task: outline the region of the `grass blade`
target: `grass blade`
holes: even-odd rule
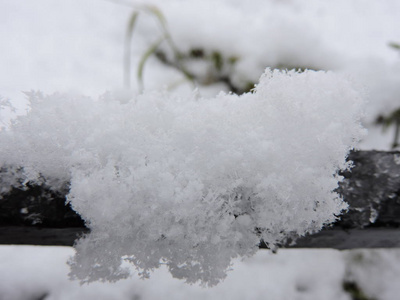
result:
[[[139,92],[142,92],[143,90],[143,74],[144,66],[149,57],[153,54],[154,54],[157,49],[161,43],[165,40],[165,36],[161,36],[156,42],[152,44],[148,50],[144,53],[139,63],[137,74],[138,83],[139,85]]]
[[[139,12],[135,11],[136,12],[133,12],[129,20],[126,32],[125,41],[124,52],[123,71],[124,69],[123,75],[124,85],[126,88],[130,88],[130,77],[131,69],[130,71],[131,59],[131,45],[132,37],[135,25],[137,21],[138,15],[139,17]]]

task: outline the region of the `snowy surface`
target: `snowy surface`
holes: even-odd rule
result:
[[[181,50],[197,47],[206,47],[209,51],[217,50],[226,55],[234,55],[240,59],[234,72],[237,79],[257,81],[265,67],[280,65],[315,68],[349,73],[366,87],[370,100],[365,123],[369,128],[378,113],[386,113],[398,105],[398,96],[400,92],[400,60],[399,53],[387,45],[391,42],[399,42],[400,12],[400,2],[396,0],[375,1],[347,0],[329,1],[276,0],[264,1],[209,1],[151,0],[144,3],[156,5],[165,15],[174,41]],[[2,0],[0,4],[0,41],[2,45],[0,60],[0,96],[9,98],[23,110],[26,96],[20,91],[40,90],[45,93],[73,91],[96,97],[107,91],[121,91],[124,36],[128,20],[134,8],[140,6],[143,2],[124,0],[75,0],[65,1],[39,0]],[[160,30],[154,15],[142,13],[134,32],[132,51],[132,69],[134,74],[140,56],[160,36]],[[145,68],[145,88],[150,89],[169,87],[182,81],[182,74],[173,69],[164,66],[151,58]],[[362,148],[387,149],[390,145],[393,133],[388,131],[383,137],[381,131],[373,129]],[[222,85],[200,87],[204,95],[217,94],[220,89],[227,89]],[[182,83],[176,91],[189,93],[194,86]],[[135,91],[136,83],[133,75],[132,82]],[[131,5],[122,5],[116,3],[127,3]]]
[[[396,0],[373,1],[349,0],[326,1],[310,0],[195,1],[153,0],[145,3],[153,3],[163,11],[176,44],[183,49],[207,45],[209,49],[240,57],[235,74],[237,80],[257,80],[266,67],[280,64],[331,70],[350,75],[364,87],[369,100],[365,125],[370,128],[370,133],[361,146],[365,149],[388,149],[394,135],[390,130],[384,135],[371,124],[378,113],[386,113],[397,106],[400,92],[400,58],[398,52],[388,47],[388,42],[400,42],[400,2]],[[0,298],[24,300],[36,294],[40,297],[49,292],[49,299],[105,299],[113,298],[156,299],[168,294],[176,298],[220,299],[226,296],[233,299],[259,299],[268,296],[272,299],[351,299],[343,290],[341,284],[350,267],[352,275],[366,293],[379,299],[396,299],[400,289],[394,284],[399,281],[400,267],[399,256],[397,250],[362,251],[367,259],[362,264],[349,266],[348,260],[352,252],[339,252],[328,250],[283,250],[276,257],[263,252],[244,263],[238,263],[224,283],[210,290],[206,290],[171,279],[166,270],[160,270],[148,281],[127,280],[112,284],[94,284],[82,287],[67,280],[68,267],[64,263],[73,252],[70,248],[26,247],[3,246],[0,252]],[[122,72],[123,45],[126,25],[132,12],[131,7],[100,0],[74,0],[64,1],[42,0],[2,0],[0,4],[0,41],[1,45],[0,66],[0,96],[13,102],[22,114],[26,109],[26,97],[21,91],[40,90],[47,94],[55,92],[75,92],[96,98],[108,90],[124,96]],[[163,65],[151,58],[145,68],[145,89],[150,90],[168,88],[182,80],[182,74]],[[157,37],[159,31],[152,15],[141,15],[140,24],[135,33],[132,50],[132,70],[137,64],[140,56]],[[200,94],[213,97],[226,85],[200,87]],[[191,95],[193,85],[181,84],[174,92]],[[137,84],[132,78],[133,93],[137,92]],[[1,112],[1,117],[7,120],[8,116]]]
[[[151,300],[168,298],[177,299],[223,299],[240,300],[244,299],[297,300],[351,300],[351,295],[343,290],[343,282],[355,282],[365,295],[378,300],[390,300],[397,299],[400,279],[400,265],[392,262],[400,260],[400,250],[363,250],[341,251],[325,249],[315,250],[280,249],[276,255],[264,250],[259,252],[254,257],[243,262],[237,260],[225,281],[211,289],[185,284],[179,280],[173,279],[165,269],[156,270],[150,279],[141,280],[136,277],[112,283],[93,283],[80,286],[78,282],[69,280],[67,275],[69,271],[65,261],[75,252],[70,247],[0,246],[0,299],[7,300],[44,299],[49,300],[103,300],[109,299],[130,300],[134,299]]]

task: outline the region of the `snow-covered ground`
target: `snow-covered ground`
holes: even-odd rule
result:
[[[353,0],[319,1],[315,0],[291,0],[211,1],[148,0],[141,3],[156,5],[164,14],[174,41],[183,50],[202,46],[240,59],[236,69],[236,79],[257,80],[265,67],[282,64],[331,70],[349,75],[363,86],[369,100],[365,124],[371,133],[360,146],[365,149],[389,149],[393,133],[389,131],[384,135],[371,124],[378,113],[386,113],[399,106],[400,84],[400,53],[387,46],[391,42],[400,42],[400,2],[396,0],[371,1]],[[262,250],[254,257],[243,262],[236,262],[227,278],[222,284],[210,289],[187,285],[172,278],[166,270],[156,271],[149,280],[141,281],[135,277],[115,283],[97,283],[81,286],[76,282],[68,281],[66,260],[75,252],[71,247],[0,246],[0,300],[51,299],[160,299],[166,297],[177,299],[351,299],[351,295],[343,290],[344,280],[356,283],[365,294],[376,299],[396,299],[400,291],[400,250],[357,250],[340,252],[332,250],[281,250],[275,255]],[[25,96],[21,91],[40,90],[46,93],[65,92],[81,93],[96,97],[108,91],[123,93],[123,49],[126,26],[133,9],[125,3],[139,5],[139,1],[72,0],[0,0],[0,96],[13,102],[22,113],[26,108]],[[153,14],[140,14],[132,43],[132,73],[135,73],[138,60],[150,43],[156,40],[160,31]],[[160,64],[156,59],[150,59],[145,67],[144,82],[146,89],[162,89],[182,80],[182,74]],[[200,88],[203,95],[214,95],[227,87],[219,84]],[[175,92],[190,93],[193,86],[184,82]],[[132,91],[137,93],[137,83],[132,75]]]
[[[235,262],[226,280],[214,288],[203,288],[197,285],[188,285],[172,277],[166,270],[162,269],[153,273],[150,279],[142,280],[135,277],[113,283],[96,283],[80,286],[78,282],[68,280],[68,266],[64,263],[74,252],[72,248],[66,247],[0,246],[0,300],[32,300],[36,299],[57,300],[103,300],[113,299],[124,300],[139,299],[143,300],[164,299],[224,299],[239,300],[246,299],[295,300],[351,300],[357,289],[369,297],[353,299],[383,299],[392,300],[398,297],[400,274],[400,263],[394,263],[400,259],[400,249],[384,250],[380,249],[368,250],[339,251],[326,249],[313,250],[307,249],[280,249],[276,255],[264,250],[244,262]],[[358,288],[344,291],[344,282],[357,284]]]

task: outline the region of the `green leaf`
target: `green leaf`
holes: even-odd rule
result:
[[[131,59],[130,61],[131,55],[131,42],[133,33],[137,19],[139,15],[139,12],[135,11],[134,11],[129,19],[128,25],[127,27],[125,39],[124,54],[124,75],[123,73],[124,83],[125,87],[128,88],[130,87],[130,77],[131,69],[130,71]]]
[[[156,7],[157,6],[151,5],[144,5],[143,8],[146,11],[150,13],[156,17],[165,31],[167,31],[166,28],[167,22],[165,17],[161,11],[161,10]]]
[[[131,14],[131,16],[128,23],[126,35],[131,38],[136,22],[139,14],[139,12],[135,11]]]
[[[216,70],[221,71],[223,67],[224,63],[223,58],[220,52],[216,51],[214,51],[211,56],[211,60],[212,60],[216,69]]]
[[[148,50],[144,53],[139,63],[137,74],[137,77],[139,85],[140,92],[142,92],[143,88],[143,74],[144,66],[146,62],[151,55],[155,53],[160,44],[166,39],[164,38],[166,37],[162,36],[156,42],[150,46]]]
[[[389,46],[397,50],[400,50],[400,44],[392,42],[388,44],[390,45]]]

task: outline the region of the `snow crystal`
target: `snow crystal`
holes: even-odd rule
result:
[[[129,272],[121,267],[121,259],[133,263],[142,277],[147,277],[153,269],[165,264],[172,275],[189,283],[200,282],[206,285],[214,285],[224,278],[233,258],[252,256],[257,250],[261,238],[272,248],[289,238],[320,230],[324,225],[332,222],[347,206],[333,191],[341,177],[334,175],[338,169],[346,168],[345,156],[365,132],[360,124],[362,100],[350,81],[332,73],[308,71],[302,73],[267,70],[254,91],[240,96],[222,93],[214,98],[201,98],[195,93],[186,98],[161,92],[148,92],[128,101],[118,101],[107,95],[97,100],[75,95],[55,94],[48,96],[37,93],[30,93],[30,112],[25,116],[19,117],[8,130],[0,132],[0,164],[21,166],[27,180],[40,182],[40,178],[56,178],[61,181],[70,181],[69,200],[74,208],[86,221],[92,232],[77,242],[75,256],[71,261],[71,276],[85,282],[96,280],[117,280],[128,276]]]

